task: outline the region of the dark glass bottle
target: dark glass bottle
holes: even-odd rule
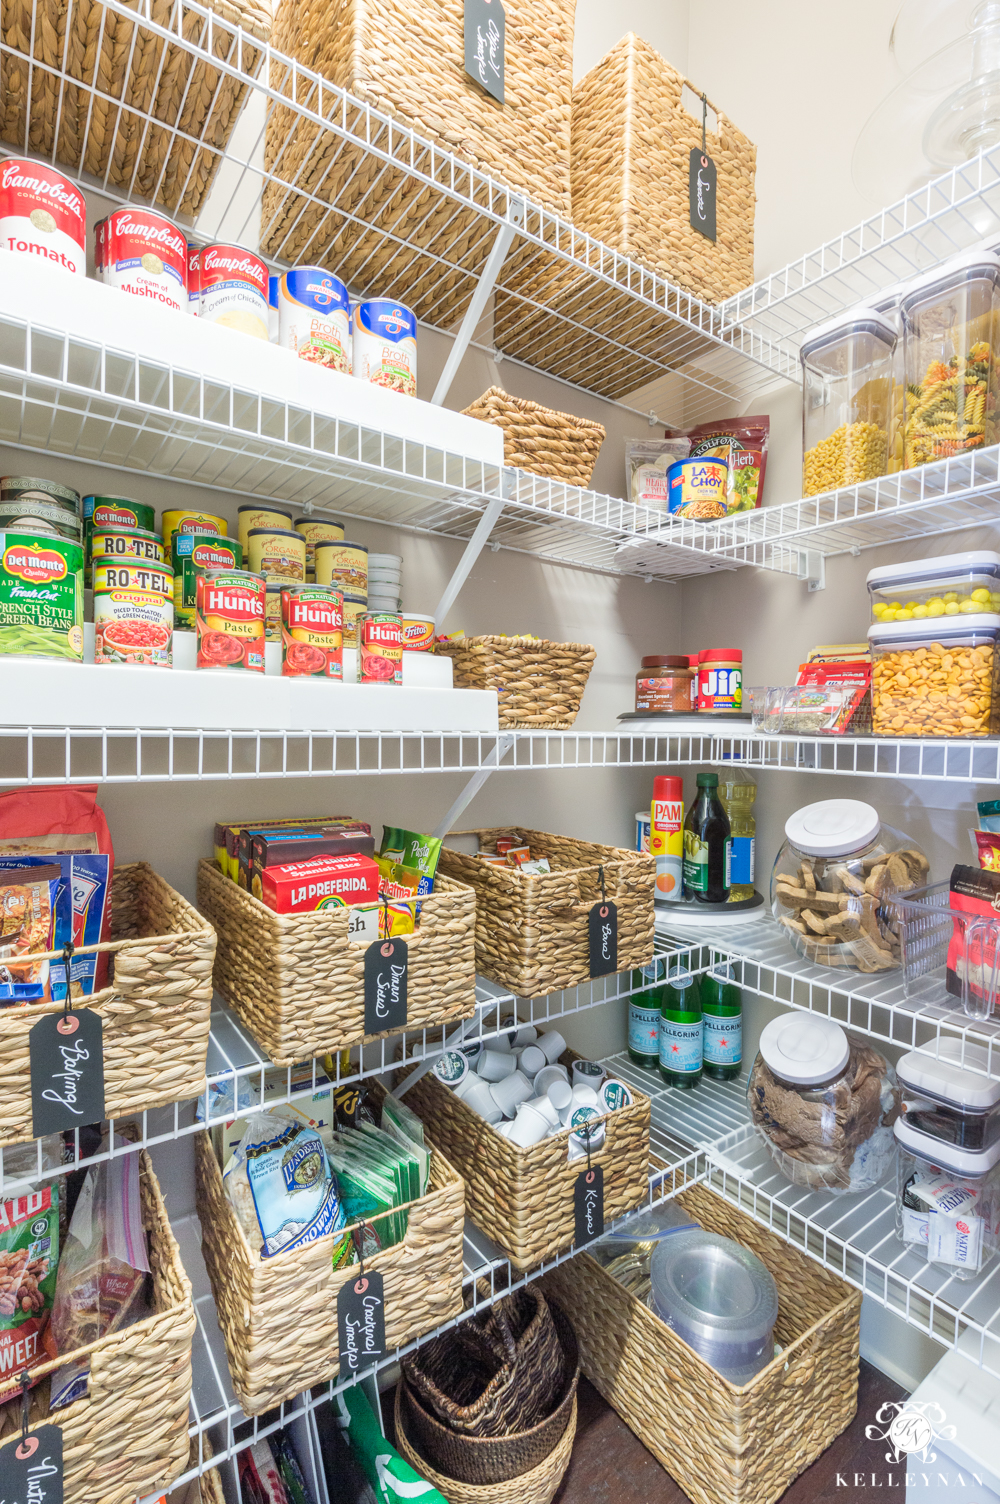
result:
[[[703,903],[727,903],[730,891],[731,833],[729,820],[718,796],[718,774],[700,772],[697,776],[697,797],[685,819],[683,871],[684,893]]]
[[[700,987],[703,1023],[704,1074],[718,1080],[733,1080],[740,1074],[742,1054],[742,1003],[740,990],[733,981],[732,965],[720,964],[700,977]]]
[[[631,981],[634,991],[629,1000],[628,1041],[628,1055],[633,1062],[642,1067],[655,1070],[658,1064],[660,1007],[663,989],[662,980],[663,963],[654,959],[649,965],[631,972]]]
[[[702,1079],[702,1017],[698,979],[685,970],[675,966],[671,971],[662,992],[659,1044],[659,1065],[661,1076],[669,1085],[690,1089]]]

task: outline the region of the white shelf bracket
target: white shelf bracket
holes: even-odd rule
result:
[[[447,835],[475,796],[498,767],[514,743],[515,737],[510,733],[500,733],[492,749],[432,833],[435,838],[442,838]]]
[[[507,221],[499,227],[495,241],[450,351],[431,400],[434,405],[443,405],[463,357],[472,339],[506,256],[512,244],[518,227],[524,224],[525,206],[523,199],[511,198]]]
[[[434,612],[435,632],[441,632],[446,617],[487,541],[503,508],[505,498],[502,493],[489,501]]]
[[[797,579],[807,582],[807,589],[810,594],[826,589],[825,566],[825,557],[819,550],[805,549],[798,549],[798,558]]]

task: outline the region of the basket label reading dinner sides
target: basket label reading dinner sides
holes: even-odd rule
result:
[[[23,1442],[19,1436],[0,1449],[0,1498],[7,1504],[63,1504],[63,1435],[61,1426],[46,1424],[34,1429]],[[15,1399],[13,1409],[19,1414],[20,1407]]]
[[[577,1249],[602,1234],[604,1226],[603,1191],[603,1166],[593,1165],[588,1169],[583,1169],[577,1177],[574,1187],[574,1216],[575,1222],[574,1245]]]
[[[594,978],[618,972],[617,945],[617,906],[610,900],[603,903],[599,902],[592,907],[588,916],[590,976]]]
[[[78,1008],[71,1011],[47,1014],[29,1031],[32,1114],[32,1133],[36,1137],[101,1122],[105,1117],[105,1091],[101,1016],[90,1008]]]
[[[504,101],[505,45],[505,14],[501,0],[464,0],[464,71],[502,105]]]
[[[376,1270],[355,1274],[339,1288],[337,1300],[337,1314],[340,1378],[345,1379],[365,1372],[384,1357],[386,1352],[384,1290],[383,1275]]]
[[[365,1035],[373,1035],[383,1031],[405,1029],[407,1021],[407,975],[408,953],[405,941],[395,938],[374,942],[366,948],[364,963],[364,975]]]

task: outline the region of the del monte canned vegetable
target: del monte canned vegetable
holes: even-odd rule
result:
[[[173,576],[174,622],[175,630],[195,630],[196,594],[197,575],[216,570],[242,570],[243,550],[238,541],[209,535],[175,533],[171,544],[171,561]]]
[[[197,668],[250,670],[263,673],[265,665],[264,647],[265,583],[263,577],[237,570],[220,570],[198,575],[196,581]]]
[[[124,561],[100,559],[95,556],[93,568],[94,588],[95,658],[97,664],[130,664],[170,668],[172,662],[172,637],[173,625],[172,578],[162,566],[130,558]]]
[[[308,585],[281,587],[282,622],[282,674],[287,676],[343,679],[342,652],[343,601],[341,593],[329,587]]]
[[[169,510],[162,513],[161,522],[164,547],[169,558],[174,533],[213,535],[226,538],[228,531],[228,525],[225,519],[212,515],[193,510]]]
[[[99,529],[141,529],[150,534],[155,534],[155,511],[153,507],[121,497],[87,495],[83,497],[83,513],[86,583],[91,583],[92,540],[94,532]]]
[[[80,662],[83,656],[83,551],[80,545],[49,534],[0,532],[0,653],[37,658],[60,658]]]

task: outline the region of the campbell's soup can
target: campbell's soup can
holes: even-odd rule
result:
[[[324,520],[303,516],[295,520],[294,527],[306,540],[306,582],[315,582],[315,550],[317,542],[324,541],[340,542],[346,534],[344,524],[330,520]]]
[[[205,668],[264,672],[265,622],[266,593],[264,578],[244,571],[218,570],[199,574],[196,579],[196,596],[197,668]]]
[[[426,615],[420,615],[404,612],[401,616],[401,626],[402,646],[405,651],[428,651],[433,647],[435,631],[434,617]]]
[[[250,570],[269,579],[277,578],[305,583],[306,551],[305,539],[295,529],[284,529],[261,527],[250,529],[247,535],[247,562]]]
[[[200,251],[193,246],[189,244],[188,250],[187,273],[188,305],[189,313],[194,316],[198,316],[199,308],[200,282]]]
[[[82,276],[86,276],[86,207],[83,195],[76,185],[46,164],[17,158],[0,161],[0,248],[16,253],[27,254]]]
[[[338,277],[318,267],[298,267],[281,275],[278,286],[279,344],[302,360],[332,370],[347,373],[350,368],[349,356],[350,308],[347,289]]]
[[[93,569],[95,643],[95,662],[99,664],[126,664],[168,668],[172,665],[173,585],[171,576],[162,566],[131,559],[125,561],[95,558]]]
[[[359,679],[361,683],[378,683],[402,685],[402,653],[401,620],[398,613],[380,612],[365,612],[358,621]]]
[[[249,533],[251,529],[273,529],[286,530],[292,528],[292,511],[272,505],[250,503],[241,505],[237,508],[237,534],[246,556],[249,549]]]
[[[187,281],[188,247],[185,236],[164,216],[143,208],[126,208],[112,212],[98,228],[98,244],[101,248],[101,277],[105,282],[146,300],[180,311],[188,311]]]
[[[329,587],[306,585],[302,586],[282,586],[281,591],[282,625],[282,674],[286,676],[343,679],[343,598],[341,593]]]
[[[417,320],[415,314],[403,305],[387,300],[372,300],[355,304],[352,323],[353,351],[353,375],[376,385],[410,395],[416,395],[417,367]]]
[[[225,244],[211,244],[200,251],[198,272],[199,282],[198,316],[221,327],[237,331],[267,341],[269,336],[268,292],[269,273],[265,263],[253,253],[240,246]]]

